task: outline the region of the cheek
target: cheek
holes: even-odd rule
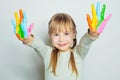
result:
[[[74,43],[72,37],[69,41],[69,45],[72,46]]]
[[[53,44],[54,44],[59,40],[57,38],[53,38],[51,39],[52,43]]]
[[[73,37],[69,36],[71,37],[66,37],[66,40],[72,42],[73,42]]]
[[[67,38],[66,39],[66,40],[69,44],[70,45],[74,44],[73,43],[73,38],[69,38],[71,37]]]

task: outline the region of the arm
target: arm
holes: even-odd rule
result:
[[[46,54],[52,50],[53,49],[45,44],[44,43],[41,39],[38,38],[33,36],[34,35],[29,35],[31,36],[23,40],[23,44],[27,45],[33,48],[34,48],[34,49],[38,55],[43,57],[43,59],[46,55]]]
[[[81,56],[83,59],[84,59],[89,50],[92,43],[94,41],[98,38],[99,34],[95,32],[92,32],[89,28],[88,31],[86,34],[84,34],[80,41],[78,46],[77,47],[78,52]]]
[[[43,58],[45,56],[48,50],[48,46],[45,45],[42,40],[39,39],[33,36],[31,33],[32,30],[34,25],[33,22],[29,27],[29,28],[26,27],[27,23],[27,17],[26,13],[21,10],[23,9],[20,9],[19,11],[19,15],[16,11],[14,14],[15,16],[16,24],[14,20],[11,21],[14,29],[14,32],[17,38],[24,43],[24,44],[29,46],[35,49],[35,51],[39,54],[37,55],[41,55]]]
[[[88,26],[89,26],[88,33],[85,34],[82,38],[80,42],[79,47],[78,49],[80,54],[81,54],[81,55],[83,59],[86,55],[87,54],[92,42],[100,35],[98,34],[101,34],[104,29],[105,25],[110,19],[112,15],[113,14],[109,14],[105,19],[104,17],[106,6],[104,3],[101,11],[100,13],[100,4],[98,1],[96,9],[96,11],[93,3],[91,6],[92,12],[92,17],[91,19],[89,14],[87,14],[87,18]]]

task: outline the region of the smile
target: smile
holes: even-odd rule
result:
[[[61,47],[63,47],[67,45],[67,43],[63,43],[65,44],[57,44]]]

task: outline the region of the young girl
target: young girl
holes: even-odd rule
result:
[[[54,15],[49,22],[49,31],[48,31],[52,44],[52,46],[47,46],[42,40],[37,38],[32,35],[26,39],[23,40],[23,43],[35,49],[36,53],[41,56],[42,56],[44,61],[45,67],[45,80],[83,80],[83,61],[86,55],[87,54],[92,42],[99,36],[99,34],[91,31],[92,30],[88,29],[88,32],[84,34],[84,35],[81,39],[78,45],[76,45],[77,43],[76,35],[77,31],[76,30],[76,26],[71,16],[65,13],[58,13]]]

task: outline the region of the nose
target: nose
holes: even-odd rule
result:
[[[65,36],[61,35],[60,34],[59,39],[60,42],[64,41],[64,37]]]

